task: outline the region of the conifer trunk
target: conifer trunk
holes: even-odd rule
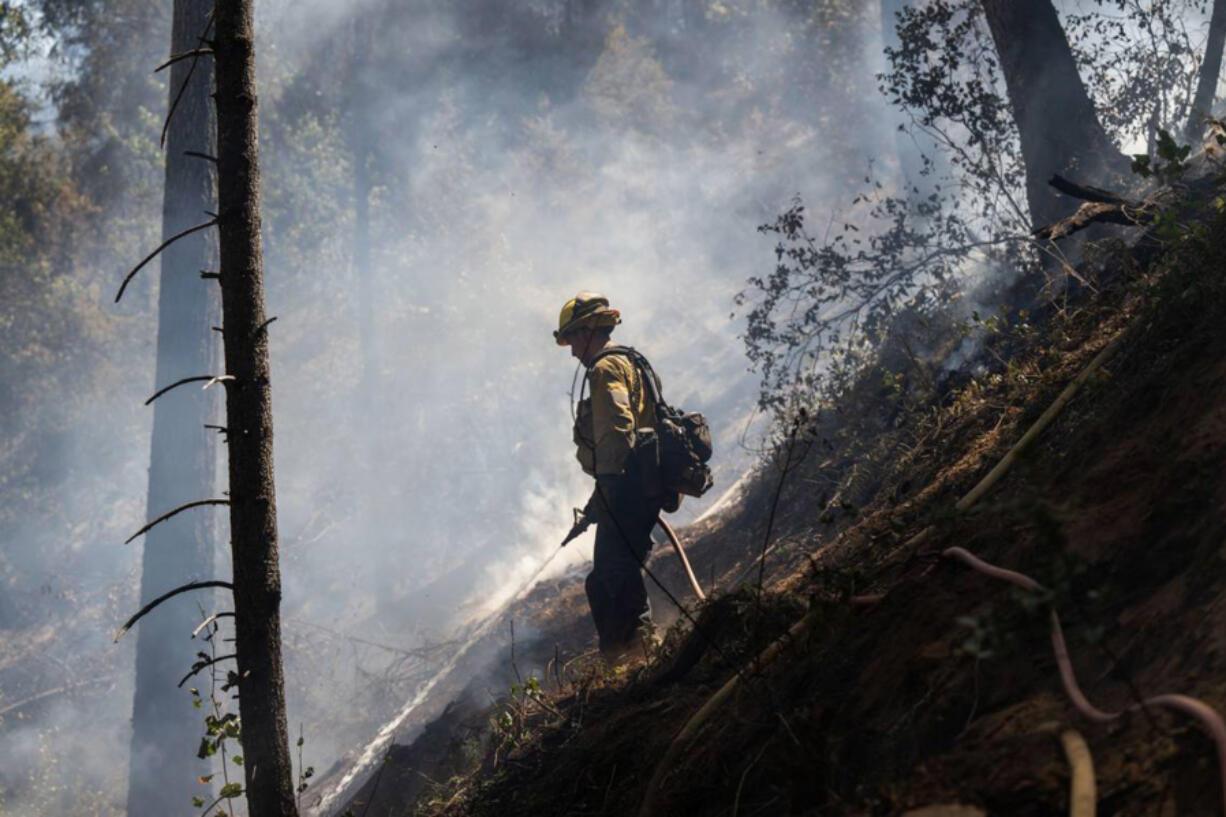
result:
[[[247,801],[251,817],[297,817],[284,700],[279,609],[281,594],[273,469],[273,442],[267,324],[264,310],[258,154],[257,100],[254,57],[253,0],[216,0],[215,68],[218,140],[220,264],[226,373],[233,377],[226,391],[236,648]]]
[[[190,797],[200,791],[196,778],[208,772],[208,764],[194,757],[203,723],[186,692],[174,684],[192,665],[199,645],[188,638],[199,618],[197,604],[210,605],[207,597],[173,599],[139,625],[136,649],[136,674],[127,812],[134,817],[155,817],[190,813]],[[216,267],[217,245],[213,231],[201,231],[172,245],[161,255],[155,388],[183,377],[215,372],[219,365],[219,345],[210,327],[219,322],[219,300],[216,286],[199,278],[199,271]],[[203,426],[217,421],[217,390],[178,389],[154,403],[147,509],[149,519],[184,502],[216,496],[216,434]],[[169,82],[170,103],[187,82],[167,133],[162,232],[165,239],[199,222],[216,206],[216,181],[213,163],[184,155],[186,151],[213,154],[215,126],[211,97],[211,73],[206,60],[191,70],[191,61],[183,60],[171,67]],[[181,515],[152,529],[143,543],[141,595],[142,605],[171,587],[213,577],[216,531],[213,513],[203,511]],[[176,54],[198,47],[213,0],[175,0],[169,53]]]

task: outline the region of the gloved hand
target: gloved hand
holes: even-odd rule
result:
[[[613,475],[597,476],[596,487],[583,509],[575,509],[575,520],[571,530],[561,544],[563,548],[571,541],[583,533],[590,525],[612,517],[612,510],[615,506],[617,486],[620,481],[618,476]]]
[[[586,531],[593,521],[587,516],[585,511],[576,507],[574,510],[574,522],[571,530],[561,543],[561,547],[565,547],[568,543]]]

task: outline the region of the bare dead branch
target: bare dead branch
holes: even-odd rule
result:
[[[155,392],[149,399],[144,402],[147,407],[158,398],[168,392],[182,385],[198,382],[213,381],[216,376],[212,375],[201,375],[181,379]]]
[[[95,678],[64,685],[53,689],[43,691],[8,705],[0,709],[0,718],[8,714],[41,700],[69,692],[79,688],[90,686],[98,686],[112,682],[117,677],[112,675]]]
[[[277,320],[277,315],[269,318],[257,327],[253,334],[253,338],[259,335],[265,331],[269,325]]]
[[[203,389],[207,389],[216,384],[219,383],[234,381],[236,378],[232,375],[221,375],[210,378],[203,388]]]
[[[215,163],[215,165],[218,161],[217,157],[197,151],[184,151],[184,155],[190,157],[197,158]]]
[[[197,589],[217,587],[233,590],[233,585],[229,582],[214,580],[195,582],[182,585],[160,596],[149,603],[124,623],[117,633],[114,640],[116,642],[142,618],[162,603],[171,598],[182,593]]]
[[[1055,240],[1069,236],[1094,224],[1115,224],[1127,226],[1138,226],[1152,223],[1156,214],[1154,210],[1143,205],[1120,204],[1090,201],[1082,204],[1074,214],[1058,221],[1035,229],[1032,234],[1037,238]]]
[[[186,510],[196,507],[218,505],[229,505],[231,500],[223,498],[214,498],[189,502],[179,506],[165,513],[148,523],[126,540],[123,544],[129,544],[140,536],[146,533],[158,524]]]
[[[1047,183],[1060,192],[1084,201],[1112,204],[1134,204],[1113,192],[1090,186],[1079,185],[1055,173]]]
[[[194,665],[191,671],[180,680],[177,685],[180,688],[191,678],[201,671],[222,661],[236,658],[236,654],[227,654],[201,661]]]
[[[120,301],[128,285],[138,272],[166,248],[180,239],[192,234],[214,226],[219,222],[214,218],[208,221],[186,229],[164,241],[161,245],[146,257],[134,268],[130,271],[124,279],[115,298],[116,304]]]
[[[1049,181],[1049,185],[1065,194],[1085,202],[1070,216],[1050,224],[1038,227],[1031,233],[1037,238],[1055,240],[1065,237],[1095,224],[1117,224],[1127,226],[1138,226],[1151,223],[1156,216],[1157,203],[1151,201],[1132,201],[1112,192],[1095,187],[1080,185],[1056,174]]]
[[[154,72],[155,74],[176,63],[189,58],[197,58],[201,56],[210,56],[214,54],[213,48],[201,47],[178,53],[171,56],[164,62],[155,68]]]
[[[164,148],[170,122],[178,106],[184,95],[199,62],[200,53],[194,53],[186,76],[169,108],[162,130],[159,145]],[[214,13],[210,12],[207,24],[199,39],[202,45],[206,43],[206,39],[214,24]],[[203,50],[198,48],[196,52]],[[211,53],[212,49],[206,49]]]
[[[210,624],[220,618],[227,617],[235,617],[234,611],[218,612],[204,619],[192,632],[191,637],[194,638]]]
[[[204,424],[204,428],[214,430],[223,435],[228,433],[228,427],[214,424]]]

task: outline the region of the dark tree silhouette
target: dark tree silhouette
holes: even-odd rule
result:
[[[187,696],[173,683],[194,660],[197,646],[187,638],[198,620],[199,595],[169,601],[160,615],[144,620],[137,635],[135,692],[127,811],[136,816],[182,813],[199,786],[194,779],[208,771],[208,764],[196,759],[193,751],[200,735],[200,719]],[[219,305],[216,287],[199,279],[200,270],[215,268],[217,256],[216,234],[207,229],[171,244],[161,255],[156,376],[158,389],[184,376],[216,371],[219,354],[210,327],[218,323]],[[170,66],[170,105],[178,100],[176,113],[168,121],[162,232],[166,239],[205,219],[204,213],[215,209],[216,183],[213,163],[186,155],[187,151],[212,154],[215,128],[208,67],[184,59]],[[217,434],[204,426],[216,422],[218,390],[177,389],[155,402],[148,488],[148,515],[152,517],[185,502],[215,495]],[[142,560],[141,603],[146,603],[167,588],[209,577],[213,573],[216,536],[213,512],[195,510],[154,527],[145,539]],[[213,5],[212,0],[175,0],[169,53],[181,54],[199,46]]]
[[[1226,45],[1226,0],[1215,0],[1210,22],[1210,26],[1188,122],[1185,129],[1185,138],[1187,142],[1195,144],[1204,134],[1206,117],[1210,114],[1220,76],[1224,45]]]
[[[1048,183],[1054,173],[1080,180],[1097,180],[1105,173],[1127,170],[1128,163],[1105,132],[1079,75],[1071,49],[1051,0],[982,0],[982,6],[998,54],[1020,140],[1026,175],[1026,188],[1032,224],[1048,224],[1058,219],[1067,210]]]
[[[288,817],[296,813],[284,699],[280,617],[281,590],[273,467],[273,441],[268,344],[269,322],[264,313],[257,118],[252,0],[218,0],[215,9],[215,70],[218,140],[220,268],[226,372],[234,378],[226,387],[234,605],[239,702],[245,760],[244,771],[249,812],[256,817]]]

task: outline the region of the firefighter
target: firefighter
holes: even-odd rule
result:
[[[599,293],[581,292],[563,306],[554,336],[559,346],[569,346],[572,354],[585,368],[590,397],[579,401],[574,432],[578,459],[584,471],[595,478],[596,487],[582,515],[597,524],[592,570],[584,583],[602,654],[613,662],[635,649],[654,643],[655,638],[642,567],[652,546],[651,533],[664,501],[658,485],[658,449],[654,449],[655,405],[641,369],[610,340],[613,329],[621,321],[619,310],[610,308],[608,299]]]

